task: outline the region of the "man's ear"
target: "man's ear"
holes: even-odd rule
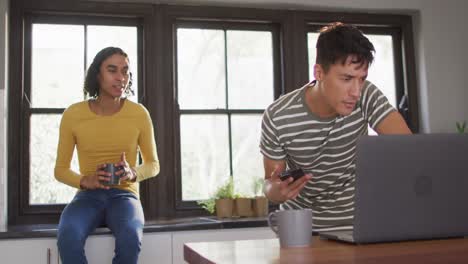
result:
[[[324,71],[321,65],[319,64],[315,64],[314,67],[314,76],[315,80],[320,81],[322,80],[324,73]]]

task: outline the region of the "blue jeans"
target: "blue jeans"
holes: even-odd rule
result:
[[[141,247],[142,234],[144,223],[144,216],[142,207],[140,202],[134,194],[127,191],[116,189],[105,190],[100,189],[98,190],[88,190],[77,193],[73,200],[67,205],[62,213],[58,228],[57,243],[62,263],[67,264],[72,264],[77,263],[82,264],[87,262],[84,250],[85,241],[90,233],[97,227],[105,223],[112,232],[115,238],[115,254],[112,264],[122,263],[129,264],[138,262],[138,257]]]

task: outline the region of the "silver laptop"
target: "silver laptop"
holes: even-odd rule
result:
[[[468,135],[454,134],[422,134],[418,135],[402,135],[366,136],[359,139],[357,144],[356,167],[356,181],[354,231],[321,232],[319,236],[329,239],[334,239],[354,243],[365,243],[444,238],[468,236]]]

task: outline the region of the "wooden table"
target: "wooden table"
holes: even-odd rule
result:
[[[418,263],[431,264],[468,263],[468,239],[458,239],[436,240],[388,243],[361,245],[354,245],[338,242],[324,240],[314,237],[311,247],[293,248],[280,248],[278,239],[249,240],[189,243],[184,244],[184,260],[191,264],[223,263],[240,264],[253,263],[257,264],[266,263],[325,263],[330,264],[343,263],[410,264]]]

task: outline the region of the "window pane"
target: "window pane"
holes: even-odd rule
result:
[[[248,31],[227,31],[227,49],[228,71],[228,100],[230,109],[265,109],[274,99],[273,90],[273,60],[272,37],[271,32]]]
[[[200,200],[210,198],[219,186],[225,183],[230,178],[229,159],[228,124],[226,115],[181,115],[180,119],[181,147],[182,187],[182,200]]]
[[[397,104],[396,99],[396,93],[395,78],[394,65],[393,48],[392,37],[388,35],[377,35],[365,34],[373,44],[376,51],[374,60],[369,70],[367,79],[373,83],[382,91],[389,101],[395,108]],[[315,47],[319,33],[308,33],[308,42],[309,64],[309,78],[313,81],[313,69],[316,59],[316,49]]]
[[[47,204],[68,203],[76,193],[77,190],[57,181],[54,176],[54,171],[56,156],[61,115],[55,114],[35,114],[31,116],[30,168],[30,204]],[[78,164],[76,156],[73,156],[71,168],[78,172]]]
[[[259,150],[258,145],[260,134],[261,122],[262,114],[250,115],[233,115],[231,118],[233,155],[233,172],[235,191],[237,193],[249,197],[253,197],[255,194],[254,185],[255,179],[264,178],[263,162],[262,156]]]
[[[226,106],[225,89],[225,63],[224,32],[220,30],[188,29],[180,29],[177,30],[177,70],[178,102],[181,109],[224,109]]]
[[[397,104],[396,100],[396,96],[395,73],[393,48],[392,37],[387,35],[366,35],[373,44],[376,51],[374,61],[369,69],[368,75],[368,79],[378,87],[384,94],[388,99],[391,105],[392,104],[395,108]]]
[[[84,30],[83,26],[75,25],[63,25],[33,24],[32,29],[32,54],[31,99],[32,107],[64,108],[73,103],[83,100],[84,60]]]
[[[138,90],[138,82],[137,84],[138,76],[138,62],[137,31],[137,27],[119,26],[87,26],[87,44],[88,48],[87,59],[87,69],[97,53],[104,48],[112,46],[121,48],[128,55],[130,63],[130,70],[132,74],[132,88],[135,92],[135,96],[130,96],[129,99],[137,102],[138,98],[137,94]]]
[[[308,33],[308,43],[307,41],[308,47],[308,52],[309,72],[309,80],[314,80],[313,68],[315,64],[316,60],[316,45],[319,34],[317,33]]]

